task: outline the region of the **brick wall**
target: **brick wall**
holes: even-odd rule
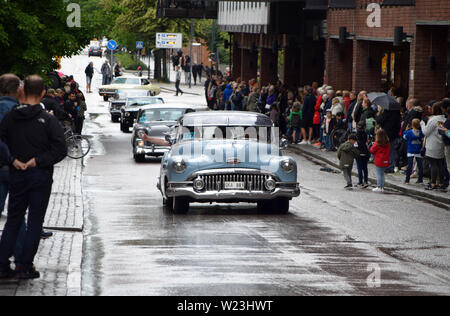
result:
[[[327,72],[326,74],[327,84],[333,86],[337,90],[349,90],[352,86],[353,49],[353,45],[352,41],[348,40],[343,46],[339,44],[338,40],[332,39],[327,39],[327,59],[326,66]]]
[[[442,21],[446,21],[450,20],[450,0],[416,0],[416,17],[418,21],[425,20]]]

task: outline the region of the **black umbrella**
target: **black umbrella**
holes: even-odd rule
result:
[[[375,93],[369,93],[368,96],[369,100],[374,104],[380,106],[385,110],[390,111],[399,111],[401,110],[401,106],[399,102],[396,99],[389,95],[385,93],[379,93],[373,92]]]

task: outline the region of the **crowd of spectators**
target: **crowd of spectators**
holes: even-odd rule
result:
[[[389,164],[383,168],[383,173],[394,173],[405,172],[405,183],[410,184],[410,177],[418,177],[418,183],[422,183],[424,175],[431,179],[426,189],[447,191],[449,180],[449,139],[446,135],[450,126],[450,99],[425,103],[413,98],[405,99],[395,95],[395,89],[386,92],[400,104],[401,110],[388,110],[371,102],[368,91],[355,91],[337,90],[327,85],[320,86],[317,82],[292,90],[280,81],[261,87],[256,79],[245,81],[239,79],[233,80],[218,74],[208,76],[205,82],[205,95],[208,107],[212,110],[247,111],[267,114],[285,137],[292,143],[303,145],[311,145],[324,151],[337,151],[340,145],[348,139],[350,135],[357,137],[356,146],[360,146],[360,155],[356,160],[359,173],[359,185],[367,188],[367,163],[375,159],[374,154],[369,152],[377,137],[377,132],[381,130],[385,133],[389,142]],[[335,147],[334,131],[344,131],[345,139]]]

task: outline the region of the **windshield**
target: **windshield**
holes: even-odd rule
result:
[[[136,85],[140,85],[140,81],[139,79],[129,78],[116,78],[113,83],[114,84],[119,84]]]
[[[144,90],[117,90],[117,94],[118,94],[120,99],[124,99],[133,97],[144,97],[148,96],[148,91]]]
[[[162,98],[146,97],[142,97],[140,98],[136,97],[134,98],[129,98],[127,104],[127,106],[139,107],[140,106],[156,104],[164,104],[164,102]]]
[[[269,127],[244,127],[240,126],[236,127],[224,126],[218,126],[214,127],[210,126],[204,127],[187,127],[185,126],[181,129],[178,137],[180,141],[205,140],[220,140],[224,139],[239,140],[245,140],[256,141],[266,143],[270,143],[273,129]]]
[[[168,108],[170,109],[149,109],[142,112],[140,117],[139,120],[140,123],[146,123],[162,121],[167,122],[174,122],[176,121],[184,115],[185,111],[185,109],[172,109]]]

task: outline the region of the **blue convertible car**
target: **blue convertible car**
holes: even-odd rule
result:
[[[158,187],[161,191],[166,206],[175,213],[188,213],[190,203],[216,202],[221,203],[236,203],[240,202],[257,203],[259,211],[267,211],[281,213],[288,213],[291,199],[300,195],[299,185],[297,181],[297,163],[293,158],[282,156],[279,142],[278,129],[274,128],[271,120],[266,116],[261,114],[245,112],[213,112],[190,113],[183,116],[178,127],[173,135],[168,135],[167,140],[173,145],[169,153],[165,154],[162,160],[161,172]]]

